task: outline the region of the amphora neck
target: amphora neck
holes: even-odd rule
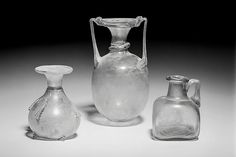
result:
[[[95,19],[93,19],[98,25],[106,27],[111,31],[112,37],[111,45],[109,48],[111,52],[118,52],[127,50],[129,48],[130,44],[129,42],[126,42],[127,37],[129,32],[131,28],[135,27],[139,27],[142,22],[144,19],[143,17],[139,16],[135,18],[104,18],[98,17]]]
[[[130,43],[128,42],[126,42],[127,37],[129,32],[131,28],[129,27],[108,27],[111,32],[112,36],[111,46],[109,48],[110,51],[113,52],[124,51],[128,49],[130,45]]]

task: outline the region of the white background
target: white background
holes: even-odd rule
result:
[[[46,81],[43,75],[35,73],[32,66],[24,66],[13,72],[9,72],[1,75],[0,90],[0,144],[0,157],[11,156],[32,156],[36,157],[49,156],[54,156],[58,157],[63,156],[123,156],[146,156],[150,157],[163,156],[168,157],[179,156],[183,157],[188,156],[195,157],[205,156],[220,157],[224,156],[229,157],[235,156],[235,133],[234,129],[235,124],[234,117],[235,111],[233,105],[233,92],[230,87],[231,86],[220,79],[213,80],[209,77],[203,75],[199,78],[202,84],[201,89],[201,128],[199,140],[195,141],[155,141],[151,139],[150,135],[152,111],[152,105],[154,100],[159,96],[166,95],[168,84],[161,72],[160,69],[152,69],[150,72],[150,91],[149,100],[145,109],[141,115],[144,120],[141,124],[129,127],[108,127],[95,124],[87,120],[85,115],[81,110],[81,124],[77,132],[78,136],[74,139],[65,141],[47,141],[33,140],[25,136],[26,131],[25,129],[28,125],[28,108],[32,102],[42,95],[46,88]],[[74,67],[74,72],[64,78],[63,86],[66,93],[70,100],[76,105],[78,109],[82,107],[93,103],[91,93],[91,87],[90,83],[92,67],[80,66],[78,58],[78,67]]]

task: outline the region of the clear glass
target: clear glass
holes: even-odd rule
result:
[[[103,19],[100,17],[90,19],[91,30],[94,52],[94,69],[92,79],[92,89],[93,97],[97,110],[108,119],[113,122],[114,126],[121,126],[121,122],[125,122],[125,126],[128,126],[127,123],[129,120],[131,125],[133,119],[138,117],[139,115],[144,109],[148,97],[149,85],[147,64],[146,45],[146,33],[147,19],[142,17],[132,18],[107,18]],[[143,43],[143,54],[142,58],[139,57],[129,52],[128,50],[130,43],[125,41],[129,32],[132,27],[138,27],[144,20]],[[102,57],[100,55],[98,51],[95,38],[93,22],[95,22],[97,25],[106,27],[110,30],[112,35],[112,39],[111,44],[109,48],[109,53]]]
[[[183,76],[177,75],[173,75],[166,78],[169,82],[169,87],[167,96],[160,97],[154,102],[153,109],[153,123],[152,134],[154,138],[161,140],[190,140],[197,139],[199,135],[200,129],[200,114],[199,110],[200,104],[200,84],[199,80],[193,79],[189,79]],[[189,87],[194,84],[195,86],[195,92],[192,97],[188,97],[187,94]]]
[[[63,75],[71,73],[73,70],[70,66],[57,65],[47,65],[43,66],[35,67],[35,71],[45,75],[47,79],[47,84],[48,86],[46,90],[45,94],[38,99],[30,106],[29,111],[28,119],[30,127],[33,132],[33,138],[43,139],[48,140],[48,139],[55,140],[64,140],[69,139],[74,136],[79,126],[80,122],[80,116],[76,109],[72,104],[65,94],[62,87],[62,83]]]

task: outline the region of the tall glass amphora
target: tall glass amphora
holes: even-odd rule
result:
[[[148,97],[149,85],[147,64],[146,41],[146,37],[147,19],[140,16],[136,18],[103,18],[99,17],[90,19],[90,25],[93,45],[94,55],[94,69],[92,79],[92,89],[94,102],[97,110],[109,120],[113,122],[124,122],[131,121],[137,117],[144,109]],[[127,36],[131,28],[140,26],[140,25],[144,20],[143,39],[143,47],[142,58],[139,57],[129,52],[128,49],[130,47],[130,43],[126,41]],[[111,44],[109,48],[109,53],[102,57],[100,55],[97,46],[94,31],[93,21],[98,25],[106,27],[110,30],[112,35],[112,39]]]

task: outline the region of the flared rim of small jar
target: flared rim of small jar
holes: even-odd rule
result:
[[[65,65],[43,65],[36,67],[35,70],[37,73],[44,74],[50,74],[48,73],[55,74],[59,74],[63,75],[66,74],[70,74],[73,70],[73,68],[69,66]]]
[[[171,81],[175,81],[188,82],[189,80],[190,79],[186,77],[181,75],[169,75],[171,76],[167,76],[166,79],[166,80]]]
[[[135,18],[105,18],[99,17],[95,18],[95,21],[98,25],[108,27],[118,27],[125,28],[138,27],[144,19],[142,16],[139,16]]]

